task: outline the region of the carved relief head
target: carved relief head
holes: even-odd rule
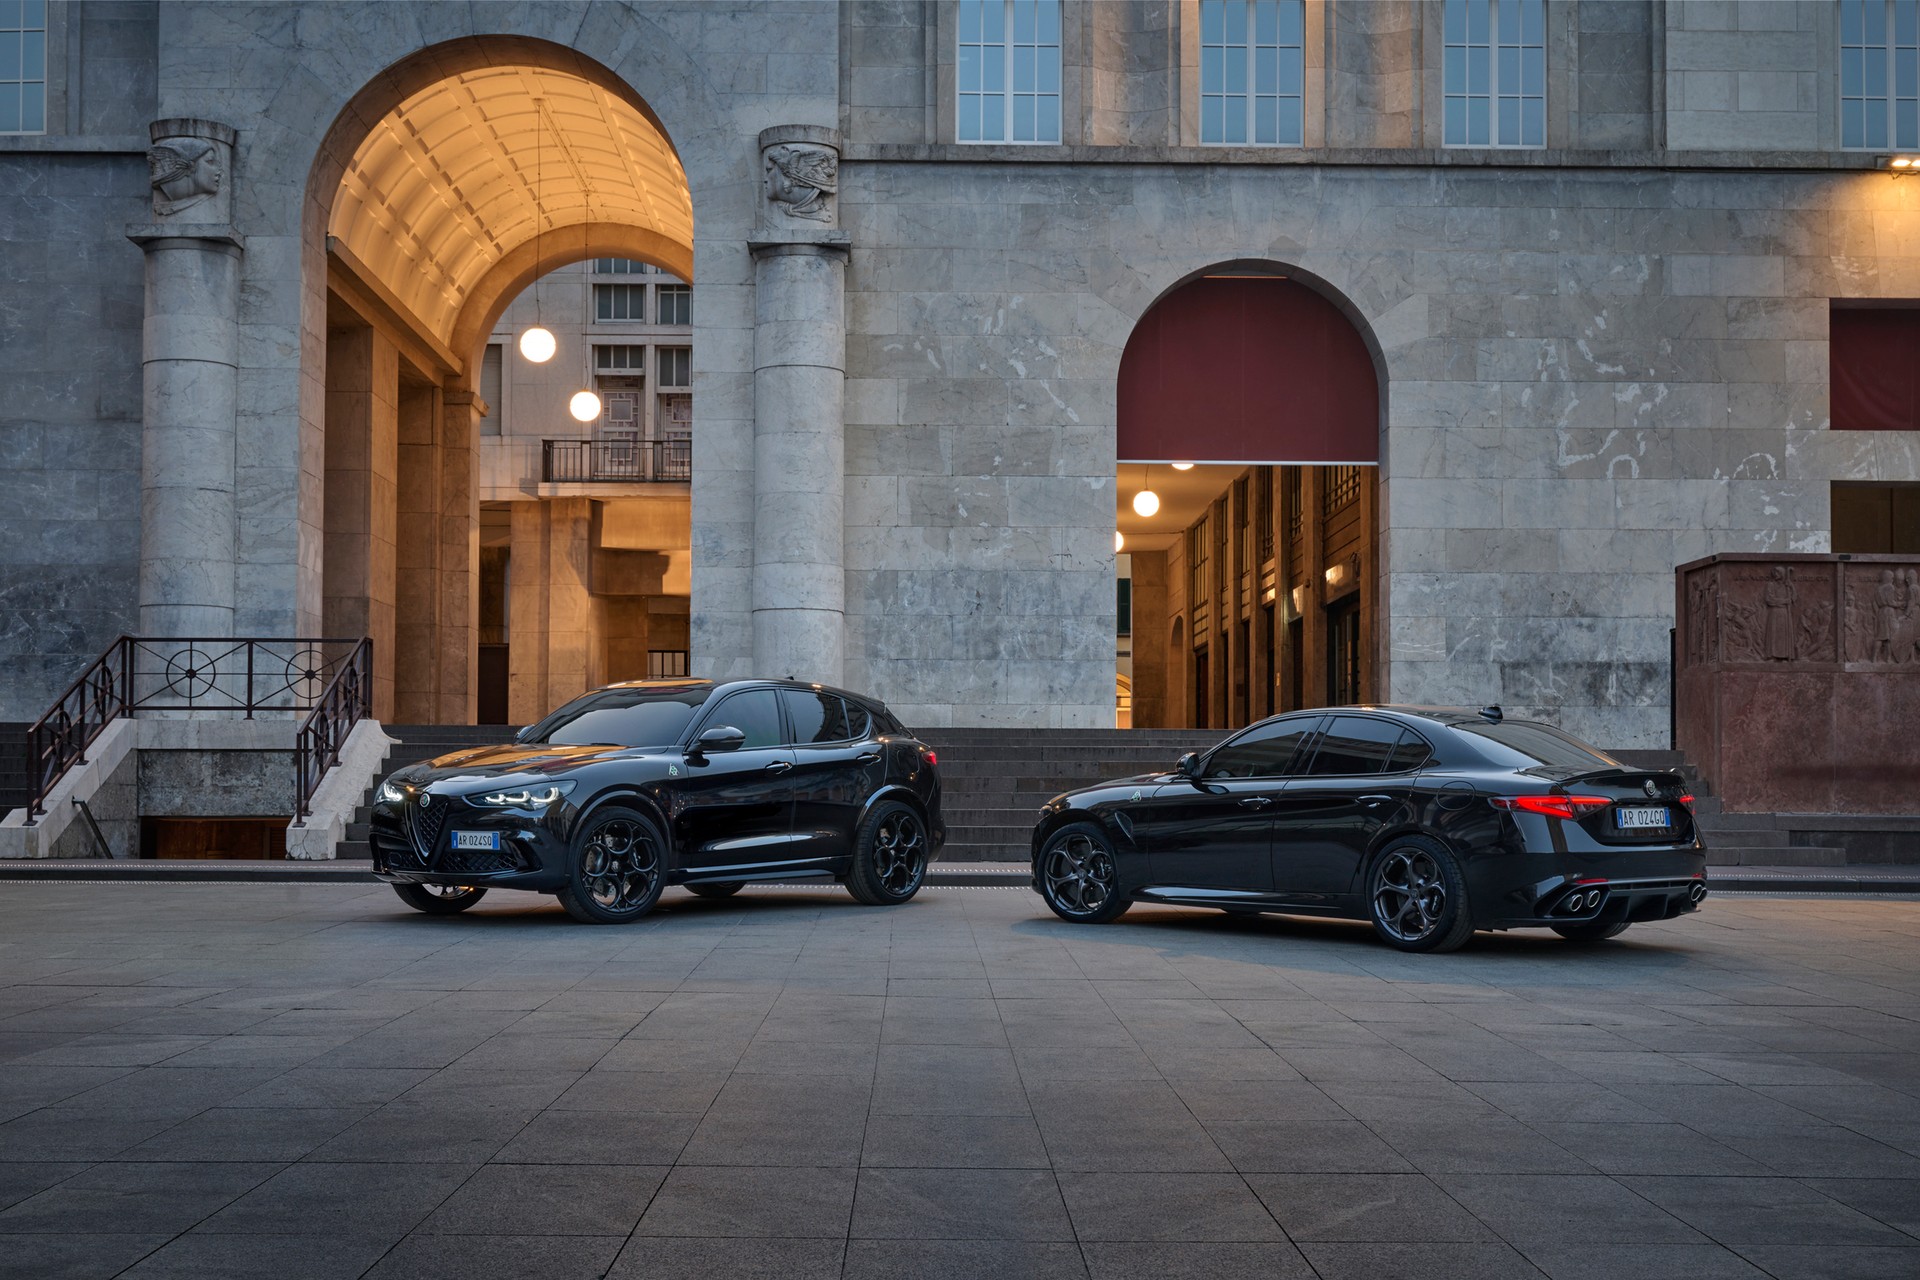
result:
[[[827,201],[837,193],[837,157],[830,149],[799,144],[781,144],[766,149],[763,161],[767,198],[787,216],[822,222],[832,220],[833,212]]]
[[[201,138],[175,138],[149,148],[147,155],[155,215],[163,217],[170,216],[211,199],[219,193],[224,176],[224,165],[220,147],[215,143]]]

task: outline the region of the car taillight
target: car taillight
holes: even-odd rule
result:
[[[924,751],[924,759],[929,766],[937,766],[937,756],[935,752],[929,749]]]
[[[1496,797],[1490,801],[1494,807],[1505,810],[1527,812],[1568,820],[1577,820],[1600,808],[1604,808],[1611,803],[1607,798],[1594,796],[1548,795],[1530,795],[1530,796]]]
[[[1694,805],[1695,797],[1690,794],[1685,794],[1678,797],[1678,803],[1692,811]]]

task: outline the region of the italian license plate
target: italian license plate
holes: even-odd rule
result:
[[[1669,818],[1669,809],[1665,807],[1625,807],[1616,810],[1616,820],[1618,829],[1650,829],[1665,828],[1671,825]]]
[[[499,847],[499,835],[495,832],[480,832],[454,831],[452,835],[452,848],[456,850],[480,850],[497,851]]]

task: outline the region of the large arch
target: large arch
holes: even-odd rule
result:
[[[1159,584],[1175,638],[1167,654],[1123,651],[1121,670],[1132,678],[1133,705],[1166,707],[1167,723],[1226,729],[1292,707],[1377,699],[1386,691],[1378,465],[1383,457],[1388,383],[1381,345],[1357,307],[1329,283],[1288,263],[1240,259],[1196,269],[1166,289],[1139,315],[1123,347],[1115,387],[1116,524],[1125,546],[1136,611],[1156,596],[1140,583]],[[1363,656],[1359,681],[1334,659],[1356,645]],[[1132,499],[1150,488],[1159,508],[1143,511]]]
[[[303,524],[321,530],[319,564],[303,570],[302,593],[328,633],[372,635],[377,649],[375,714],[400,721],[472,722],[477,710],[480,368],[487,337],[514,297],[539,277],[563,265],[598,257],[641,259],[690,282],[694,274],[693,198],[680,156],[659,117],[625,78],[571,47],[526,35],[469,36],[417,50],[372,77],[339,112],[312,157],[303,216],[305,384],[324,392],[324,410],[302,416],[319,428],[323,483],[302,486]],[[534,680],[514,675],[516,716],[573,695],[597,677],[589,608],[543,601],[540,613],[555,629],[542,634]],[[540,563],[541,590],[585,592],[590,576],[580,533],[597,519],[587,498],[541,504],[541,538],[573,546],[575,564]]]

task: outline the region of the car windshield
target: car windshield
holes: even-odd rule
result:
[[[607,745],[632,748],[669,746],[677,743],[696,710],[707,700],[712,688],[705,685],[672,689],[616,688],[592,692],[556,710],[522,737],[521,742],[559,745]]]
[[[1479,739],[1477,745],[1480,751],[1495,763],[1514,769],[1547,768],[1585,772],[1619,766],[1619,762],[1549,726],[1533,722],[1515,721],[1483,724],[1457,723],[1451,728]]]

